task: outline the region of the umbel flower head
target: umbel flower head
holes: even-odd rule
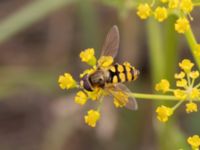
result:
[[[140,3],[137,8],[137,15],[138,15],[140,19],[144,20],[150,18],[148,17],[154,16],[154,17],[158,22],[162,22],[168,18],[168,14],[173,14],[173,13],[178,16],[178,18],[174,24],[174,28],[178,33],[182,34],[186,33],[189,29],[190,27],[190,23],[188,19],[193,20],[193,19],[190,14],[193,11],[194,7],[194,3],[191,1],[193,0],[159,0],[163,3],[156,2],[158,1],[152,1],[154,2],[150,4],[146,3]]]
[[[193,63],[188,59],[183,59],[179,64],[179,66],[181,70],[180,72],[175,74],[174,76],[176,80],[176,87],[178,88],[174,89],[170,88],[170,84],[168,80],[164,79],[163,79],[158,83],[156,84],[155,89],[156,91],[160,91],[164,93],[172,93],[179,101],[174,107],[170,108],[165,106],[161,106],[157,108],[156,113],[157,111],[157,117],[159,121],[165,122],[169,119],[167,118],[173,114],[169,112],[174,112],[176,109],[182,102],[187,101],[188,101],[185,106],[186,106],[186,112],[188,113],[197,112],[198,110],[197,104],[194,102],[200,100],[200,83],[196,83],[196,79],[200,78],[199,77],[199,71],[191,69],[194,67],[194,63]]]

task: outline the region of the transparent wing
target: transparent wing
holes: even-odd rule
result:
[[[133,110],[137,110],[138,108],[137,102],[135,98],[131,97],[130,98],[128,94],[131,92],[124,84],[120,83],[116,83],[118,84],[111,85],[106,88],[106,89],[110,95],[111,94],[115,99],[117,99],[118,102],[124,104],[125,102],[125,107],[128,109]],[[128,96],[128,101],[126,100],[127,98]]]
[[[107,35],[104,43],[102,48],[100,57],[103,56],[112,56],[114,59],[116,55],[117,55],[119,47],[119,43],[120,39],[118,27],[115,24],[110,30]]]

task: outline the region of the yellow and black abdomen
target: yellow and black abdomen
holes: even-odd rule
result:
[[[116,83],[129,81],[136,80],[139,74],[139,71],[129,64],[130,63],[125,62],[123,65],[117,64],[116,64],[112,66],[108,69],[110,76],[109,83]]]

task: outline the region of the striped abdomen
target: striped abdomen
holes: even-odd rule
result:
[[[123,65],[117,64],[114,65],[109,68],[108,70],[110,74],[110,78],[108,82],[111,83],[116,83],[129,81],[136,80],[139,74],[139,71],[129,64],[130,63],[125,62]]]

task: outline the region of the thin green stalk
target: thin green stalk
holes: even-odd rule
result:
[[[130,93],[129,96],[132,97],[136,98],[137,99],[142,99],[147,100],[145,99],[152,100],[164,100],[175,101],[179,101],[181,100],[172,95],[163,95],[153,94],[139,93]],[[198,100],[192,100],[195,101],[200,101]]]
[[[151,94],[137,93],[131,93],[130,96],[133,97],[137,98],[138,99],[146,99],[153,100],[151,99],[156,100],[180,100],[178,99],[174,96],[166,95],[161,95]]]
[[[100,113],[101,108],[102,108],[104,96],[101,96],[99,102],[99,106],[98,104],[97,111],[99,111]]]
[[[185,101],[180,101],[173,107],[173,111],[174,111]]]
[[[22,9],[10,16],[0,22],[0,43],[2,43],[9,39],[11,37],[15,35],[21,31],[25,29],[34,23],[37,22],[52,12],[56,10],[61,7],[62,7],[66,5],[73,1],[71,0],[37,0],[39,1],[34,1],[25,7],[22,8]]]
[[[195,55],[195,53],[197,42],[195,38],[194,34],[191,29],[191,27],[185,34],[186,39],[189,45],[194,58],[197,64],[199,69],[200,69],[200,56]]]
[[[200,3],[194,3],[194,6],[200,6]]]

